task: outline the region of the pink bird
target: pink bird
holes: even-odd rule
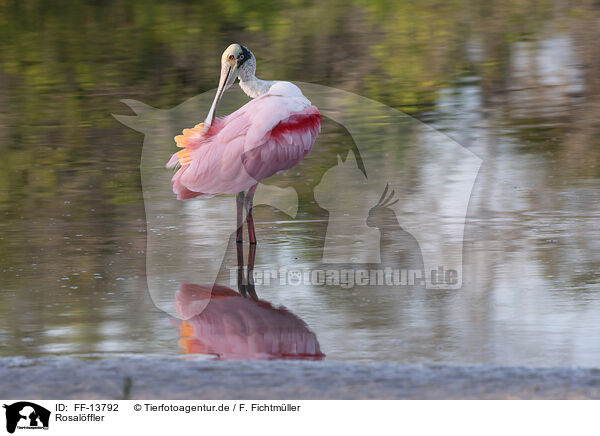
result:
[[[174,191],[181,201],[196,197],[209,198],[222,194],[237,194],[237,243],[243,242],[243,225],[245,208],[250,244],[256,244],[256,239],[252,211],[253,199],[258,183],[265,178],[294,166],[304,159],[311,151],[321,126],[321,114],[302,93],[296,85],[283,81],[265,81],[255,77],[256,59],[250,50],[240,44],[232,44],[223,52],[219,86],[206,120],[193,128],[183,130],[183,134],[175,137],[176,145],[184,149],[172,155],[167,167],[181,166],[172,179]],[[225,90],[232,86],[238,76],[241,88],[252,100],[233,113],[223,118],[215,118],[216,108]]]

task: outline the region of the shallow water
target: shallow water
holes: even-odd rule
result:
[[[200,268],[181,264],[181,259],[213,260],[216,243],[226,258],[213,261],[220,270],[218,282],[232,288],[229,268],[236,266],[236,251],[226,226],[234,217],[233,198],[177,203],[165,182],[153,191],[152,204],[167,211],[154,213],[143,197],[140,164],[143,136],[117,122],[110,114],[133,114],[119,99],[135,99],[166,111],[216,86],[220,52],[232,40],[242,41],[256,53],[262,77],[317,83],[361,95],[413,116],[392,140],[361,146],[344,126],[327,118],[313,152],[301,165],[266,182],[281,189],[292,187],[298,195],[298,214],[293,218],[267,205],[257,206],[257,269],[289,264],[299,269],[321,268],[331,210],[323,209],[318,186],[339,186],[330,204],[369,216],[385,185],[364,190],[359,168],[339,174],[327,172],[353,152],[383,180],[395,180],[399,223],[389,222],[380,208],[379,221],[360,224],[371,242],[387,231],[381,254],[379,261],[419,267],[428,247],[415,245],[403,229],[435,227],[441,237],[461,219],[452,213],[461,179],[473,169],[464,160],[438,153],[421,121],[482,159],[467,209],[463,250],[446,262],[463,264],[461,289],[427,289],[423,286],[366,286],[256,285],[257,296],[275,307],[281,306],[314,333],[327,359],[413,363],[480,363],[534,366],[597,366],[600,359],[600,231],[598,210],[600,171],[599,107],[600,73],[596,47],[598,7],[545,2],[473,7],[468,3],[436,7],[363,3],[284,8],[273,4],[200,7],[181,2],[165,7],[115,1],[109,6],[79,5],[0,5],[0,27],[5,44],[0,49],[0,147],[3,157],[0,166],[0,356],[127,354],[176,355],[188,349],[177,319],[160,309],[175,312],[175,295],[182,282],[203,283]],[[165,157],[173,150],[169,137],[202,117],[207,107],[192,102],[184,116],[162,131]],[[370,247],[341,243],[364,265],[373,264]],[[420,199],[430,199],[431,222],[420,217],[411,206]],[[394,127],[388,121],[365,118],[376,137]],[[145,244],[165,229],[178,235],[160,244]],[[225,100],[224,113],[242,100],[232,91]],[[336,109],[335,101],[324,98],[321,109]],[[223,218],[207,227],[207,212]]]

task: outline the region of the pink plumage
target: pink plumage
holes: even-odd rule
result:
[[[187,129],[174,139],[183,150],[174,154],[166,166],[171,168],[180,162],[181,166],[172,179],[174,191],[181,201],[196,197],[208,198],[221,194],[234,194],[248,189],[269,176],[292,167],[300,162],[310,153],[320,129],[321,115],[317,108],[308,102],[294,85],[290,84],[295,90],[289,87],[281,92],[268,93],[252,100],[235,112],[221,119],[216,118],[207,133],[203,131],[203,123],[191,129]]]

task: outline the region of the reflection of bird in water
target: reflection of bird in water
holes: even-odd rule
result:
[[[225,286],[217,284],[211,285],[181,284],[175,295],[175,306],[183,321],[179,323],[182,337],[180,343],[187,353],[213,354],[223,359],[321,359],[325,357],[321,350],[316,336],[309,328],[306,323],[283,307],[276,308],[266,301],[259,300],[255,290],[253,275],[256,252],[256,244],[249,245],[248,262],[244,267],[243,244],[235,244],[237,251],[238,273],[237,277],[239,292]]]
[[[367,220],[367,226],[376,228],[381,232],[380,241],[381,263],[387,266],[403,269],[422,270],[424,266],[420,247],[416,239],[402,228],[399,223],[395,212],[391,207],[396,204],[399,200],[394,198],[395,193],[393,190],[388,194],[389,187],[387,184],[378,202],[369,212]]]
[[[243,234],[244,208],[246,212],[250,244],[255,244],[256,240],[252,215],[252,202],[258,182],[276,173],[290,168],[299,163],[312,149],[321,124],[321,114],[293,83],[281,81],[264,81],[255,77],[256,59],[247,48],[238,44],[232,44],[223,52],[220,82],[216,95],[205,122],[185,131],[175,138],[177,145],[183,149],[172,156],[167,166],[182,165],[173,178],[173,190],[181,200],[197,197],[209,198],[221,194],[237,194],[237,242],[242,242]],[[215,117],[216,108],[225,90],[233,84],[238,76],[243,91],[253,99],[235,112],[221,119]]]
[[[309,328],[306,323],[283,307],[275,308],[269,302],[247,298],[230,288],[220,285],[205,286],[192,284],[182,284],[176,294],[176,308],[184,320],[180,323],[181,337],[180,342],[186,353],[214,354],[223,359],[320,359],[324,357],[315,334]]]

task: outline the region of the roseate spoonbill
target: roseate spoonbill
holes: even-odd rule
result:
[[[320,130],[321,114],[302,93],[296,85],[283,81],[264,81],[255,76],[256,60],[251,51],[239,44],[232,44],[223,53],[221,61],[221,75],[216,95],[205,121],[175,137],[176,145],[184,149],[172,155],[167,167],[181,166],[172,179],[174,191],[181,201],[196,197],[210,198],[220,194],[236,194],[237,212],[237,228],[236,241],[240,244],[243,240],[243,222],[245,209],[250,244],[257,244],[252,213],[253,198],[258,182],[276,173],[294,167],[310,152]],[[233,113],[222,118],[215,118],[216,108],[225,90],[232,86],[238,76],[241,88],[252,100]]]

